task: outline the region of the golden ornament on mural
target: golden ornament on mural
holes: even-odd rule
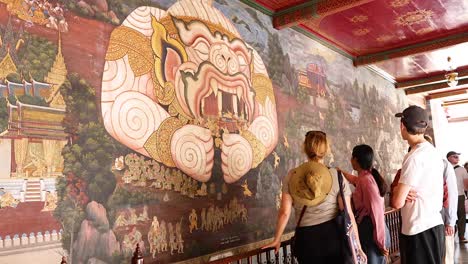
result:
[[[354,16],[349,20],[353,23],[359,23],[364,22],[368,20],[368,16],[364,15],[356,15]]]
[[[380,35],[376,40],[380,42],[386,42],[391,40],[395,37],[391,35]]]
[[[186,123],[190,120],[192,120],[192,118],[185,113],[182,109],[178,101],[173,99],[169,107],[168,111],[171,116],[175,116],[178,114],[179,119],[185,124]],[[175,94],[174,95],[175,97]]]
[[[275,100],[272,82],[271,81],[268,77],[262,74],[254,74],[252,78],[253,85],[252,85],[259,103],[264,106],[267,97],[269,97],[273,104],[275,104]]]
[[[110,61],[114,61],[124,57],[127,54],[130,66],[136,76],[140,76],[150,72],[153,67],[153,52],[152,52],[150,40],[141,33],[128,27],[120,26],[112,32],[107,53],[106,54],[106,60]]]
[[[410,0],[394,0],[390,2],[390,5],[393,7],[402,7],[407,5],[412,1]]]
[[[157,131],[152,134],[149,139],[145,144],[144,147],[151,156],[151,157],[169,167],[175,167],[174,161],[173,161],[171,153],[171,140],[172,136],[177,129],[181,128],[184,124],[177,118],[173,117],[169,117],[161,123]]]
[[[161,86],[165,86],[166,81],[167,82],[165,74],[165,65],[163,65],[166,61],[165,55],[169,46],[172,51],[177,53],[180,57],[181,62],[187,62],[187,55],[183,46],[180,41],[169,36],[169,35],[164,25],[157,21],[155,17],[152,17],[152,27],[154,31],[151,40],[151,48],[154,53],[154,72],[157,80]]]
[[[411,26],[411,25],[419,23],[428,21],[433,15],[433,11],[429,10],[418,10],[410,12],[400,16],[396,19],[396,24],[402,26]]]
[[[252,148],[253,154],[252,168],[256,168],[263,160],[265,156],[266,151],[266,147],[261,143],[261,141],[256,138],[254,134],[247,130],[245,130],[240,132],[240,135],[246,139],[248,141]]]
[[[364,36],[366,35],[371,31],[367,28],[359,28],[361,29],[357,29],[352,31],[355,36]]]
[[[159,102],[164,105],[168,105],[172,103],[174,101],[175,95],[175,91],[174,86],[172,82],[166,82],[164,86],[161,91],[162,91],[161,97],[158,97]]]
[[[11,73],[15,73],[17,72],[17,68],[12,58],[11,57],[9,49],[8,49],[6,54],[4,58],[0,61],[0,79],[4,79]]]
[[[415,32],[418,35],[423,35],[431,32],[434,31],[434,28],[430,27],[426,27],[421,29],[420,29]]]

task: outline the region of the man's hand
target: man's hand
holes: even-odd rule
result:
[[[445,225],[445,235],[448,236],[453,236],[454,234],[454,227],[449,225]]]
[[[413,189],[411,189],[408,193],[408,194],[405,201],[408,202],[414,202],[418,196],[417,192]]]

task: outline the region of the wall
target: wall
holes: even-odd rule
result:
[[[5,178],[9,178],[11,168],[10,163],[11,165],[11,158],[7,154],[6,157],[0,159],[0,179]],[[11,152],[11,140],[7,139],[0,139],[0,153],[6,153]]]
[[[437,148],[441,154],[445,157],[449,151],[455,151],[461,153],[460,158],[460,165],[462,165],[468,161],[468,143],[465,139],[468,132],[468,126],[467,122],[448,122],[444,108],[442,106],[443,101],[435,99],[430,101],[431,107],[432,118],[434,130],[435,143]]]
[[[62,176],[56,178],[57,202],[49,201],[55,208],[52,214],[63,227],[62,241],[64,249],[73,255],[74,263],[86,263],[91,259],[99,259],[108,263],[127,263],[135,246],[139,242],[145,256],[145,263],[186,261],[196,263],[258,247],[273,235],[280,198],[281,180],[288,171],[305,160],[301,145],[305,134],[308,130],[324,130],[332,142],[332,150],[325,163],[350,169],[349,159],[353,145],[364,143],[371,145],[376,153],[376,166],[389,180],[399,167],[406,148],[399,134],[399,121],[392,116],[408,104],[403,93],[394,89],[392,84],[365,68],[355,68],[349,59],[290,29],[278,31],[271,27],[271,18],[237,1],[153,1],[152,7],[138,7],[142,1],[116,1],[101,1],[92,8],[83,1],[78,5],[66,0],[64,16],[42,21],[38,12],[34,17],[20,6],[0,4],[0,12],[20,18],[11,27],[15,32],[26,31],[25,50],[17,49],[17,68],[32,72],[31,76],[46,83],[49,72],[63,70],[61,55],[68,74],[54,101],[67,105],[62,124],[69,143],[62,149],[63,165]],[[31,60],[40,60],[40,49],[46,49],[42,58],[48,67],[26,67]],[[0,16],[4,33],[8,27],[7,16]]]

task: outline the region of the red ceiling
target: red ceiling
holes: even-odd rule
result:
[[[396,82],[403,82],[411,80],[433,78],[443,76],[448,68],[447,57],[453,57],[454,65],[460,69],[468,69],[468,36],[468,0],[328,0],[317,3],[313,1],[289,0],[252,0],[273,11],[273,24],[279,28],[283,28],[296,25],[327,41],[339,49],[346,52],[354,58],[358,65],[380,61],[373,64],[394,77]],[[291,7],[303,4],[299,10]],[[318,6],[326,11],[320,14]]]
[[[304,27],[330,40],[352,55],[356,56],[379,52],[451,35],[468,31],[468,18],[466,14],[468,7],[463,8],[464,0],[446,0],[442,1],[432,0],[377,0],[369,3],[346,9],[327,16],[318,21],[311,21],[303,23]]]

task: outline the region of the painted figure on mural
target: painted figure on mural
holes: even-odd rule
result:
[[[176,167],[197,181],[206,182],[211,178],[215,151],[214,137],[220,140],[222,169],[225,182],[232,183],[238,180],[250,170],[258,166],[273,150],[277,143],[278,137],[276,106],[272,85],[262,61],[256,51],[243,41],[232,23],[213,7],[210,0],[201,1],[204,11],[193,9],[189,0],[183,0],[176,3],[166,11],[155,8],[143,7],[137,9],[112,33],[103,77],[101,101],[102,113],[107,131],[115,138],[132,149],[171,168]],[[217,132],[208,128],[213,121],[220,128]]]
[[[192,210],[189,216],[189,232],[192,233],[194,229],[195,230],[198,230],[198,217],[195,209],[192,209]]]

